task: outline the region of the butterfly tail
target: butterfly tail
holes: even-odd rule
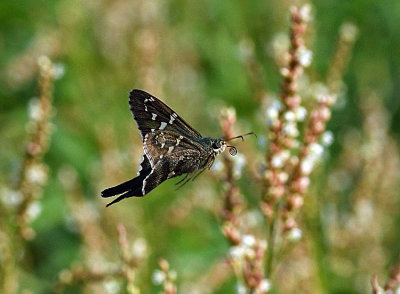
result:
[[[106,189],[101,192],[101,196],[105,198],[115,196],[130,190],[134,187],[138,185],[137,184],[138,177],[135,178],[130,180],[116,186],[112,187]]]
[[[146,177],[150,172],[150,170],[142,171],[140,175],[135,178],[113,187],[106,189],[101,192],[101,196],[104,198],[113,197],[111,196],[121,195],[115,199],[107,205],[107,207],[126,198],[133,197],[133,196],[140,197],[144,196],[142,190],[143,182]]]

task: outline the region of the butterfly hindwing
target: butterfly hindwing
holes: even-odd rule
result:
[[[153,132],[159,130],[163,130],[172,131],[188,137],[201,138],[201,134],[194,129],[170,108],[157,98],[142,90],[135,89],[130,92],[130,100],[129,102],[131,111],[140,131],[143,142],[145,137],[149,132]]]
[[[176,133],[168,131],[155,131],[155,132],[147,134],[144,141],[144,147],[145,155],[149,160],[152,167],[152,170],[143,183],[143,195],[145,195],[165,180],[185,174],[193,174],[200,169],[202,169],[208,164],[203,160],[208,158],[207,154],[210,153],[202,145]]]

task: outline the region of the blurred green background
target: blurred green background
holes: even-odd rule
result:
[[[135,176],[142,151],[140,138],[128,106],[128,93],[133,88],[143,89],[162,99],[204,135],[221,136],[218,117],[221,106],[233,106],[237,112],[239,132],[256,131],[261,139],[267,135],[267,127],[260,118],[265,110],[256,96],[245,57],[247,50],[264,73],[258,77],[267,93],[279,93],[281,79],[272,48],[279,34],[287,34],[289,5],[300,3],[292,1],[242,1],[126,0],[110,1],[92,0],[44,1],[43,0],[0,1],[0,159],[1,185],[12,187],[16,182],[26,139],[29,101],[37,94],[37,57],[47,55],[55,63],[60,78],[55,81],[53,129],[50,148],[44,159],[49,168],[49,179],[40,202],[41,214],[32,222],[37,237],[28,243],[20,273],[20,289],[31,289],[33,293],[51,293],[60,271],[77,261],[95,264],[96,256],[110,263],[118,254],[116,223],[127,226],[129,240],[146,240],[147,252],[136,280],[143,293],[157,293],[159,287],[152,284],[151,277],[158,258],[165,257],[178,274],[179,293],[235,293],[235,278],[230,274],[212,287],[208,274],[224,257],[229,247],[221,233],[219,211],[222,188],[214,172],[206,172],[196,181],[176,192],[173,181],[166,182],[143,199],[129,199],[107,209],[99,191]],[[376,272],[383,281],[400,256],[400,220],[398,159],[400,127],[400,1],[386,0],[379,1],[367,0],[349,1],[321,0],[311,2],[313,17],[307,36],[307,47],[313,51],[313,64],[306,71],[309,85],[325,81],[337,45],[341,25],[351,22],[358,28],[358,36],[343,80],[345,86],[328,127],[336,138],[312,179],[312,188],[301,215],[304,242],[308,250],[296,250],[283,264],[287,276],[276,278],[273,291],[281,293],[359,293],[368,291],[370,277]],[[239,181],[253,218],[263,221],[258,207],[259,189],[249,173],[261,163],[266,149],[262,141],[250,138],[237,146],[246,154],[256,150],[258,155],[248,158],[243,176]],[[104,245],[93,249],[81,229],[70,204],[77,200],[70,194],[75,194],[88,202],[94,215],[86,217],[101,227]],[[66,288],[66,293],[94,293],[79,284]],[[2,193],[2,202],[8,202],[7,193]],[[95,293],[113,293],[107,288]]]

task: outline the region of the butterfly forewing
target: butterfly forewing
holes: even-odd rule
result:
[[[135,89],[130,92],[130,100],[129,102],[131,111],[140,131],[143,142],[145,137],[149,132],[153,132],[159,130],[163,130],[172,131],[183,135],[187,137],[201,138],[201,134],[194,129],[171,109],[157,98],[142,90]]]

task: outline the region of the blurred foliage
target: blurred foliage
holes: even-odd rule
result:
[[[250,40],[255,59],[261,68],[263,88],[270,94],[279,92],[281,80],[277,63],[271,49],[273,41],[279,33],[287,34],[289,6],[295,1],[220,1],[148,0],[89,1],[71,0],[44,1],[21,0],[0,2],[0,169],[1,201],[5,207],[10,200],[10,188],[16,188],[26,137],[26,126],[29,120],[28,107],[37,92],[38,69],[37,59],[44,54],[54,62],[55,72],[51,144],[43,160],[48,167],[48,181],[40,201],[40,214],[32,224],[36,236],[17,257],[20,292],[29,288],[34,293],[52,293],[63,270],[80,261],[98,268],[115,265],[119,251],[116,224],[126,225],[129,242],[144,241],[147,252],[138,269],[135,284],[144,293],[157,293],[161,288],[152,284],[151,277],[159,258],[164,257],[178,274],[177,284],[182,293],[234,293],[236,281],[231,274],[224,276],[219,269],[229,248],[220,229],[221,185],[215,171],[204,173],[199,179],[177,191],[172,180],[163,184],[145,198],[127,200],[107,209],[99,191],[135,176],[142,151],[140,137],[128,108],[128,92],[133,88],[141,88],[162,99],[204,135],[221,136],[217,115],[223,106],[236,108],[238,120],[237,130],[242,132],[255,131],[262,139],[267,129],[258,119],[264,110],[255,97],[250,75],[243,58],[243,40]],[[357,293],[369,291],[369,278],[375,273],[384,281],[388,275],[390,266],[399,262],[400,242],[399,154],[400,126],[400,2],[389,0],[376,1],[368,0],[348,1],[321,0],[312,2],[314,18],[306,45],[313,50],[313,71],[309,71],[309,80],[325,82],[335,50],[341,25],[350,21],[358,28],[358,37],[343,80],[345,86],[328,127],[336,138],[312,178],[312,186],[300,216],[304,238],[283,262],[274,284],[274,293],[300,293],[313,289],[312,293]],[[243,178],[238,181],[254,219],[262,218],[256,207],[260,197],[259,188],[250,174],[262,163],[265,146],[248,137],[245,143],[238,143],[238,150],[246,155],[247,161]],[[65,293],[113,293],[115,285],[107,280],[87,287],[86,282],[65,288]],[[100,239],[90,240],[92,233]],[[311,97],[304,104],[312,105]]]

